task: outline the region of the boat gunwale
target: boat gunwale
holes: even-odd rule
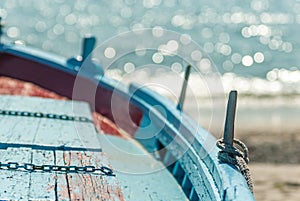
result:
[[[221,200],[233,200],[239,199],[231,193],[233,192],[238,194],[239,188],[244,193],[243,197],[249,200],[254,200],[253,195],[249,189],[245,179],[239,171],[233,166],[229,164],[222,164],[218,161],[217,156],[220,150],[216,145],[213,148],[205,146],[205,142],[216,142],[216,138],[203,128],[186,114],[179,111],[174,103],[167,99],[146,88],[142,87],[135,83],[132,83],[129,87],[132,92],[136,93],[132,98],[139,106],[143,108],[144,114],[149,113],[152,108],[152,105],[159,105],[163,107],[168,114],[164,115],[160,114],[156,116],[158,121],[163,121],[167,123],[165,129],[169,131],[164,133],[167,134],[174,140],[178,137],[185,146],[190,148],[186,152],[191,158],[193,163],[201,167],[201,161],[203,163],[214,178],[214,181],[221,199],[225,198]],[[162,142],[164,139],[158,136],[158,140]],[[171,136],[170,130],[176,135]],[[162,112],[157,110],[157,114]],[[200,151],[203,156],[199,156]],[[179,127],[182,129],[176,131]],[[188,140],[192,138],[192,142]],[[151,120],[153,120],[153,114]],[[198,181],[194,181],[195,184]],[[163,117],[167,116],[167,118]]]
[[[142,88],[135,84],[132,84],[127,88],[117,82],[105,77],[97,79],[91,74],[79,74],[75,67],[77,65],[68,64],[67,59],[54,55],[49,55],[42,51],[27,47],[19,47],[15,45],[6,45],[0,44],[0,54],[7,54],[39,63],[62,72],[66,73],[72,76],[79,76],[97,85],[97,87],[104,88],[107,90],[113,90],[119,96],[142,111],[142,115],[141,119],[135,122],[138,127],[145,115],[149,113],[153,105],[159,105],[163,107],[167,113],[167,118],[164,118],[159,110],[154,117],[159,121],[166,121],[166,129],[173,132],[173,136],[166,132],[173,141],[175,135],[190,149],[186,152],[196,165],[201,166],[200,162],[203,162],[206,167],[213,178],[221,200],[239,200],[238,195],[243,197],[243,199],[254,200],[254,198],[247,185],[245,180],[237,169],[231,165],[227,164],[220,164],[217,158],[217,154],[219,150],[215,145],[212,150],[208,150],[205,146],[205,139],[211,141],[215,141],[216,139],[191,118],[178,110],[175,104],[163,97],[148,89]],[[199,150],[204,151],[207,157],[201,158],[199,155]],[[195,139],[191,144],[189,139]],[[159,137],[157,138],[163,143],[165,143]],[[182,130],[178,130],[179,125]],[[196,179],[193,183],[197,182]]]

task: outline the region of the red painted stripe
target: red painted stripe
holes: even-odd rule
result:
[[[0,76],[0,94],[11,95],[32,96],[47,98],[57,99],[64,100],[69,99],[65,97],[57,94],[48,90],[42,88],[34,84],[2,76],[1,78]],[[107,118],[100,114],[96,112],[93,112],[93,117],[95,126],[99,132],[103,132],[109,134],[121,137],[125,137],[124,136],[120,130],[114,123]]]

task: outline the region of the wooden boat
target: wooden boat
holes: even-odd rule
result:
[[[89,61],[93,70],[83,73],[79,73],[81,65],[93,47],[93,39],[86,38],[83,48],[83,60],[67,59],[32,48],[13,44],[0,44],[0,74],[4,80],[1,85],[6,87],[3,93],[12,95],[0,96],[0,123],[1,127],[0,140],[1,161],[0,178],[0,200],[11,200],[200,200],[255,200],[243,176],[237,168],[232,165],[220,162],[218,158],[219,148],[215,145],[216,139],[182,111],[172,102],[152,91],[133,83],[126,87],[104,76],[98,66]],[[97,122],[98,134],[91,123],[92,115]],[[158,106],[164,109],[165,115],[153,107]],[[45,98],[22,97],[18,95],[40,96]],[[39,133],[34,136],[32,132]]]

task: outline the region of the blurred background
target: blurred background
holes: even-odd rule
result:
[[[169,48],[175,51],[190,41],[194,41],[201,47],[201,51],[195,51],[191,53],[191,59],[202,66],[209,65],[214,66],[219,73],[219,78],[223,84],[225,94],[233,88],[239,91],[236,127],[236,135],[248,145],[251,161],[250,165],[255,182],[255,195],[258,200],[300,200],[300,139],[299,135],[300,125],[298,118],[300,114],[300,47],[300,1],[294,0],[279,1],[273,0],[255,0],[247,1],[235,0],[229,1],[225,0],[113,0],[109,1],[87,0],[0,0],[0,16],[5,23],[4,34],[1,40],[7,43],[14,42],[35,47],[67,57],[80,54],[81,38],[87,34],[96,36],[99,44],[121,33],[139,30],[143,28],[153,28],[152,34],[157,37],[163,34],[164,30],[176,31],[183,37],[168,42]],[[167,90],[156,90],[174,101],[178,97],[181,87],[178,77],[182,77],[186,63],[177,59],[172,55],[167,55],[151,51],[135,51],[130,58],[109,68],[105,73],[115,79],[136,80],[137,77],[146,82],[157,82],[164,80]],[[199,76],[192,72],[189,87],[192,92],[188,93],[184,108],[193,117],[204,127],[208,129],[212,126],[212,106],[207,95],[199,85]],[[99,56],[101,64],[101,58],[114,58],[123,44],[119,46],[107,47]],[[139,65],[152,64],[152,69],[136,76],[132,73]],[[168,72],[154,67],[159,64],[171,67]],[[217,138],[221,133],[214,133]],[[142,47],[136,47],[137,50],[142,50]],[[196,97],[197,104],[193,102]]]

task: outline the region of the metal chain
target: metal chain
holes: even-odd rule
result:
[[[15,162],[1,163],[0,161],[0,169],[13,170],[20,170],[20,169],[31,172],[41,171],[44,172],[53,172],[74,173],[92,173],[99,174],[99,173],[106,176],[115,176],[112,169],[109,168],[105,166],[101,166],[100,168],[96,168],[95,166],[68,166],[48,165],[37,165],[30,163],[18,164],[20,163]]]
[[[115,176],[115,175],[111,169],[107,167],[103,166],[102,165],[99,169],[94,166],[69,166],[47,165],[37,165],[29,163],[20,164],[15,162],[1,163],[0,161],[0,169],[15,170],[23,169],[23,170],[32,172],[35,171],[52,172],[52,171],[56,172],[73,173],[100,173],[107,176]],[[15,116],[29,117],[40,118],[56,119],[60,120],[73,121],[92,123],[93,123],[93,121],[85,117],[77,117],[65,115],[61,115],[48,113],[34,112],[23,111],[1,110],[0,111],[0,115]]]
[[[93,123],[93,120],[91,120],[85,117],[77,117],[65,115],[64,114],[62,115],[47,113],[35,112],[21,111],[3,110],[0,109],[0,115],[15,116],[29,117],[40,118],[57,119],[59,120],[72,121],[82,122]]]

